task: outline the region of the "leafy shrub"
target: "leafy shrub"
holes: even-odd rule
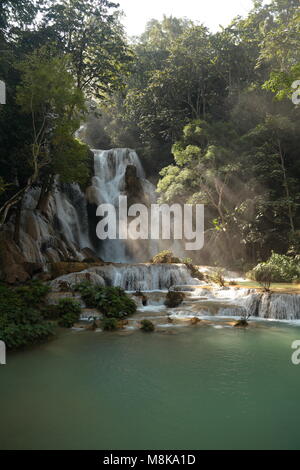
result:
[[[208,276],[208,280],[220,286],[221,287],[225,287],[225,283],[226,283],[224,275],[224,269],[220,268],[217,269],[209,274]]]
[[[141,330],[145,332],[153,332],[155,331],[155,327],[153,323],[151,321],[144,319],[141,323]]]
[[[119,328],[118,321],[116,318],[106,318],[104,319],[103,319],[101,324],[104,331],[115,331]]]
[[[174,291],[169,291],[166,298],[165,304],[167,308],[175,308],[179,306],[183,301],[185,297],[185,296],[183,293]]]
[[[197,279],[201,281],[203,281],[205,278],[204,274],[201,272],[193,265],[192,260],[186,259],[187,260],[183,260],[183,264],[185,264],[188,269],[189,270],[192,277]],[[191,262],[186,262],[189,261]]]
[[[96,294],[95,298],[97,303],[97,307],[104,316],[108,318],[115,318],[122,319],[126,317],[135,313],[137,309],[136,305],[133,299],[128,296],[123,289],[116,287],[99,287]]]
[[[28,285],[16,288],[15,293],[22,298],[22,300],[27,306],[34,307],[39,307],[41,303],[45,298],[45,296],[50,292],[50,287],[47,285],[37,281],[33,281]]]
[[[292,257],[273,253],[270,259],[265,263],[260,263],[251,271],[247,275],[249,278],[260,282],[259,279],[264,273],[270,277],[270,282],[292,282],[300,280],[300,256]]]
[[[180,264],[181,262],[181,260],[173,255],[172,251],[168,250],[166,250],[159,253],[152,258],[151,263],[156,264]]]
[[[41,306],[40,310],[42,315],[44,319],[53,321],[58,320],[60,314],[58,310],[58,306],[54,304],[47,304],[49,305],[45,305]]]
[[[98,293],[98,288],[94,285],[91,283],[87,281],[81,283],[76,285],[75,290],[79,292],[81,296],[81,297],[85,304],[87,308],[97,308],[96,294]]]
[[[54,334],[54,330],[53,325],[49,322],[39,322],[34,324],[30,323],[23,324],[11,323],[7,322],[0,318],[0,339],[5,342],[8,349],[17,349],[44,341]]]
[[[58,303],[57,309],[59,316],[59,325],[66,328],[70,328],[79,320],[81,312],[81,307],[79,303],[75,300],[70,298],[62,299]]]
[[[265,263],[263,265],[263,263],[259,265],[253,270],[254,272],[254,279],[263,287],[266,292],[270,291],[270,287],[272,282],[274,271],[272,267]]]
[[[49,290],[47,286],[37,282],[33,282],[23,287],[16,288],[0,285],[0,340],[4,341],[9,349],[15,349],[40,342],[45,340],[54,334],[54,327],[52,323],[44,320],[43,311],[45,297]]]
[[[113,318],[122,319],[135,313],[137,308],[134,300],[129,297],[124,290],[118,287],[101,287],[93,286],[91,283],[85,282],[77,286],[76,290],[80,292],[82,299],[86,304],[88,308],[97,308],[106,318]]]

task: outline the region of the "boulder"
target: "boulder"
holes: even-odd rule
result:
[[[84,271],[91,267],[95,267],[103,265],[103,264],[99,259],[97,263],[77,262],[62,262],[50,263],[50,268],[52,276],[52,278],[57,278],[68,274],[77,273]]]
[[[9,234],[3,232],[0,237],[0,278],[1,280],[10,284],[21,283],[25,282],[30,279],[31,275],[27,271],[28,266],[25,258],[17,244],[11,239],[10,240]]]
[[[126,169],[125,180],[125,189],[128,199],[128,205],[132,205],[136,203],[145,203],[144,196],[144,191],[140,179],[137,175],[137,168],[133,165],[128,165]]]
[[[250,324],[246,321],[248,320],[242,319],[238,321],[234,326],[234,327],[239,328],[247,328],[249,325]]]
[[[105,286],[106,284],[103,278],[99,274],[92,272],[86,271],[81,272],[73,273],[61,276],[53,280],[50,284],[54,291],[61,291],[63,285],[65,289],[75,287],[76,285],[86,281],[90,282],[95,285],[100,287],[101,286]]]
[[[103,262],[96,254],[92,249],[88,248],[83,248],[80,253],[84,258],[83,262],[88,263],[103,263]]]

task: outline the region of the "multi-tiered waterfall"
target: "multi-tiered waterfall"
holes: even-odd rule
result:
[[[43,211],[36,209],[40,196],[40,189],[34,188],[26,196],[23,202],[20,236],[20,247],[13,242],[14,217],[5,228],[4,234],[7,238],[5,247],[7,251],[10,265],[6,269],[8,282],[26,281],[25,264],[42,265],[46,271],[50,263],[62,261],[81,261],[91,257],[103,259],[107,264],[92,267],[78,273],[63,276],[52,283],[55,289],[61,281],[72,283],[88,278],[99,285],[107,284],[121,287],[129,291],[155,291],[189,285],[190,292],[186,294],[187,299],[182,308],[183,315],[240,315],[246,311],[255,317],[292,320],[300,319],[300,296],[285,294],[264,294],[251,290],[231,288],[223,289],[206,289],[196,286],[199,282],[191,277],[189,270],[184,265],[151,265],[146,262],[161,249],[157,242],[148,240],[110,240],[100,241],[96,239],[96,209],[100,204],[107,203],[111,204],[118,210],[119,195],[127,195],[130,200],[148,205],[156,202],[155,188],[145,177],[141,163],[135,151],[128,149],[94,150],[94,174],[85,194],[77,184],[68,185],[61,184],[57,177],[52,192]]]

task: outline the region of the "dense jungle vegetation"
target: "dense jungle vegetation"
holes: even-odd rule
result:
[[[267,5],[257,0],[247,18],[235,18],[229,26],[213,34],[200,21],[196,24],[186,18],[165,17],[163,21],[151,20],[141,37],[127,39],[121,24],[119,6],[106,0],[3,0],[0,5],[0,79],[7,85],[7,105],[0,107],[0,227],[4,225],[13,213],[21,213],[24,194],[34,185],[42,188],[40,203],[52,187],[55,175],[59,173],[63,182],[78,182],[84,186],[90,177],[90,154],[88,146],[75,136],[75,131],[87,119],[84,141],[97,148],[130,147],[137,149],[150,179],[157,184],[161,202],[202,203],[206,205],[206,248],[194,258],[199,262],[221,263],[245,269],[269,258],[272,252],[291,255],[299,254],[300,240],[300,111],[297,92],[291,85],[300,78],[300,13],[298,0],[274,0]]]

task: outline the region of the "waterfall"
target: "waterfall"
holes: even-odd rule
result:
[[[62,184],[56,179],[52,195],[50,197],[48,203],[47,213],[43,214],[36,210],[37,205],[40,195],[40,189],[36,188],[29,191],[24,198],[20,234],[20,242],[23,254],[29,262],[40,263],[55,262],[68,259],[81,260],[85,257],[81,254],[81,250],[85,248],[91,248],[91,244],[89,239],[88,226],[87,201],[78,184]]]
[[[300,294],[263,293],[250,289],[238,289],[219,289],[211,292],[211,298],[219,302],[226,302],[231,305],[231,316],[240,316],[241,314],[240,308],[252,316],[264,319],[285,320],[300,320]]]
[[[56,218],[59,232],[62,233],[65,239],[82,249],[91,247],[88,230],[89,224],[88,225],[87,202],[85,196],[82,192],[78,184],[63,184],[58,186],[54,193],[54,197],[56,208]]]
[[[161,265],[139,264],[135,265],[123,264],[108,264],[110,265],[99,266],[90,268],[78,274],[70,274],[61,277],[52,282],[52,286],[57,286],[62,281],[72,284],[79,282],[87,278],[91,278],[101,280],[107,285],[124,288],[124,290],[133,292],[140,291],[158,291],[167,290],[175,286],[190,285],[195,285],[200,284],[198,280],[191,277],[190,273],[185,265],[175,265],[169,264]]]
[[[183,285],[193,285],[200,284],[198,280],[192,278],[188,270],[185,265],[163,264],[165,265],[152,265],[148,264],[132,265],[125,264],[117,265],[112,264],[104,266],[92,268],[88,271],[97,273],[105,280],[107,284],[120,287],[127,291],[146,291],[167,290],[174,286]]]
[[[140,178],[144,178],[144,173],[138,156],[135,151],[128,149],[114,149],[109,151],[97,150],[93,150],[94,154],[94,167],[95,175],[92,181],[92,185],[95,191],[95,202],[99,205],[105,203],[113,204],[116,208],[118,203],[118,198],[125,190],[125,179],[126,169],[128,165],[133,165],[137,170],[137,176]]]
[[[90,203],[97,206],[101,204],[112,204],[118,213],[119,195],[126,195],[126,171],[128,166],[133,166],[136,170],[136,175],[142,191],[142,198],[150,203],[154,203],[156,199],[154,185],[145,179],[145,174],[138,156],[134,150],[123,148],[125,149],[99,150],[93,150],[94,154],[94,176],[92,179],[92,185],[87,192],[87,198]],[[129,240],[106,240],[100,244],[98,254],[104,261],[125,263],[141,261],[148,261],[158,250],[157,243],[148,242],[138,240],[133,243]],[[131,188],[132,191],[137,188]]]

